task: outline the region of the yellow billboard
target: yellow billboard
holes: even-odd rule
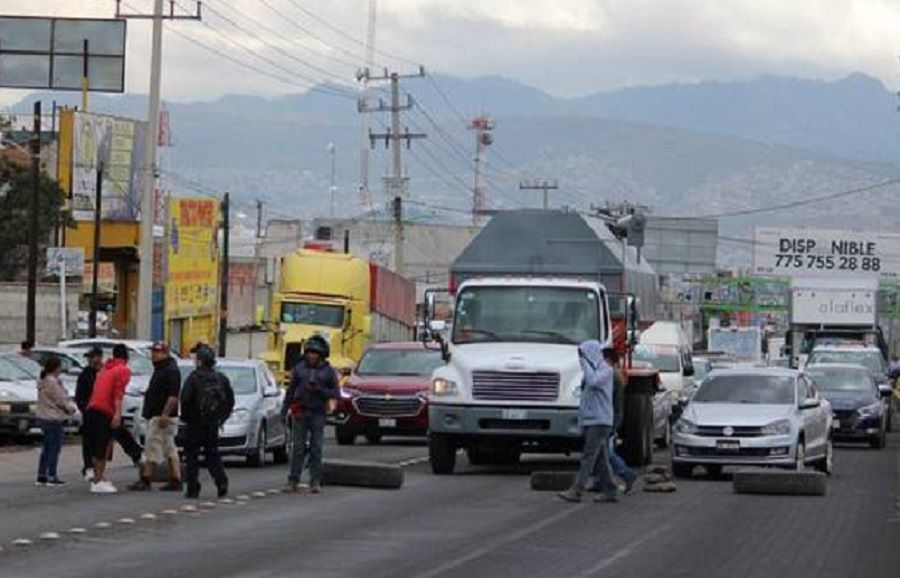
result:
[[[177,318],[216,314],[217,310],[219,286],[219,253],[218,240],[219,218],[219,204],[216,200],[201,198],[170,198],[168,209],[168,230],[167,234],[168,254],[167,272],[164,282],[166,291],[165,302],[167,318]]]

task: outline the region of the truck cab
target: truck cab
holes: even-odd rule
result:
[[[581,433],[578,423],[578,408],[582,376],[577,351],[580,342],[594,339],[611,346],[611,330],[607,292],[598,282],[564,279],[499,277],[466,280],[457,290],[452,328],[443,350],[446,363],[434,371],[429,396],[429,454],[432,470],[439,475],[453,473],[458,449],[465,449],[472,465],[517,463],[523,450],[546,452],[567,452],[580,448]]]

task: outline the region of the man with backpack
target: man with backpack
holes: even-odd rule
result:
[[[186,498],[198,498],[201,488],[198,478],[199,472],[198,457],[203,450],[206,465],[216,484],[219,498],[226,497],[228,490],[228,481],[218,450],[218,436],[220,428],[231,414],[235,403],[234,392],[227,377],[215,370],[216,356],[209,346],[201,345],[196,348],[195,357],[196,368],[187,378],[181,392],[181,406],[182,418],[185,423],[184,450],[186,462]]]
[[[285,395],[282,410],[282,415],[287,423],[287,415],[291,417],[291,431],[293,446],[288,483],[284,491],[288,493],[296,493],[299,488],[300,477],[308,456],[309,459],[310,481],[309,492],[316,494],[321,493],[321,476],[324,430],[326,414],[330,403],[340,395],[337,374],[333,367],[327,361],[330,351],[328,343],[322,336],[314,335],[305,341],[303,357],[292,370],[291,381]]]

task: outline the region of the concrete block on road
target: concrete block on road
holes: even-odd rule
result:
[[[553,492],[563,491],[571,488],[575,480],[576,472],[572,471],[536,471],[531,473],[530,484],[531,489],[537,491],[555,491]]]
[[[825,496],[827,487],[827,476],[823,473],[815,471],[800,471],[769,469],[741,469],[734,472],[732,476],[733,489],[736,493],[751,494],[797,495]]]
[[[398,489],[403,486],[404,476],[403,470],[399,466],[367,462],[335,460],[326,460],[323,464],[322,476],[324,485],[363,487],[386,489]]]

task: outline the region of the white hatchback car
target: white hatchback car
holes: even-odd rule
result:
[[[819,394],[811,380],[801,372],[777,368],[715,370],[707,376],[691,399],[673,430],[672,465],[676,476],[689,478],[695,465],[703,465],[711,475],[720,474],[723,466],[742,465],[787,467],[801,469],[813,464],[820,471],[830,474],[833,461],[832,432],[832,412],[829,403]]]

